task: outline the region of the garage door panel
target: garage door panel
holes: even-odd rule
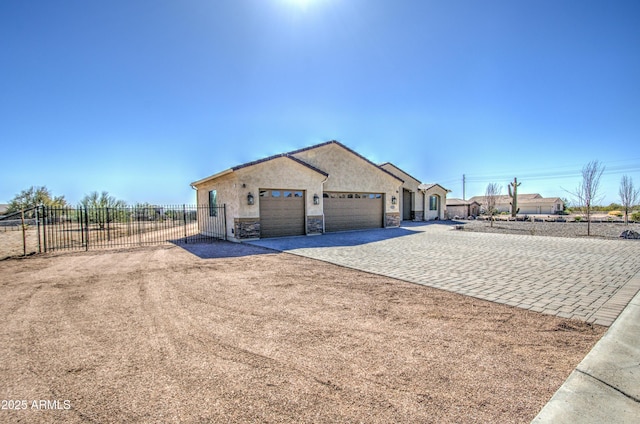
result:
[[[304,192],[299,190],[260,190],[260,212],[261,234],[261,238],[301,235],[305,235],[305,209]]]
[[[376,228],[382,227],[383,219],[383,197],[381,194],[369,193],[325,193],[323,199],[323,203],[325,218],[325,229],[327,232],[359,229]]]

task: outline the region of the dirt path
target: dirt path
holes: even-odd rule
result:
[[[159,246],[121,251],[76,253],[0,261],[0,313],[3,317],[0,350],[0,384],[2,399],[27,400],[27,411],[0,410],[1,422],[482,422],[529,422],[604,332],[604,328],[543,315],[338,267],[309,259],[223,242],[194,248],[201,258],[178,247]],[[58,400],[59,410],[40,410],[31,408],[33,400]]]

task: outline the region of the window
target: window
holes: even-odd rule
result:
[[[438,209],[438,196],[433,195],[429,197],[429,210],[433,211],[437,211]]]
[[[280,197],[281,194],[280,191],[276,190],[272,190],[271,193],[272,197]]]
[[[301,191],[295,191],[294,193],[294,197],[299,197],[297,198],[303,197],[303,192]]]
[[[292,197],[292,192],[290,191],[284,191],[283,195],[288,198]]]
[[[213,190],[209,191],[209,213],[211,217],[214,217],[218,215],[217,204],[217,190]]]

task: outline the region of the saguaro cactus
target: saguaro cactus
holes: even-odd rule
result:
[[[511,208],[511,216],[515,218],[517,213],[519,212],[519,208],[517,206],[517,187],[521,185],[522,184],[517,182],[517,178],[514,177],[514,181],[509,184],[508,187],[508,191],[509,195],[512,199],[511,204],[510,202]]]

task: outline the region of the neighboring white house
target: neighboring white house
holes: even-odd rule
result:
[[[518,214],[525,214],[529,215],[542,214],[548,215],[561,213],[564,209],[564,202],[560,197],[550,198],[545,198],[536,193],[534,194],[519,194],[517,197]],[[498,212],[511,212],[511,206],[512,198],[508,195],[502,195],[496,197],[496,208]],[[482,208],[486,203],[485,196],[475,196],[468,200],[478,202]]]

